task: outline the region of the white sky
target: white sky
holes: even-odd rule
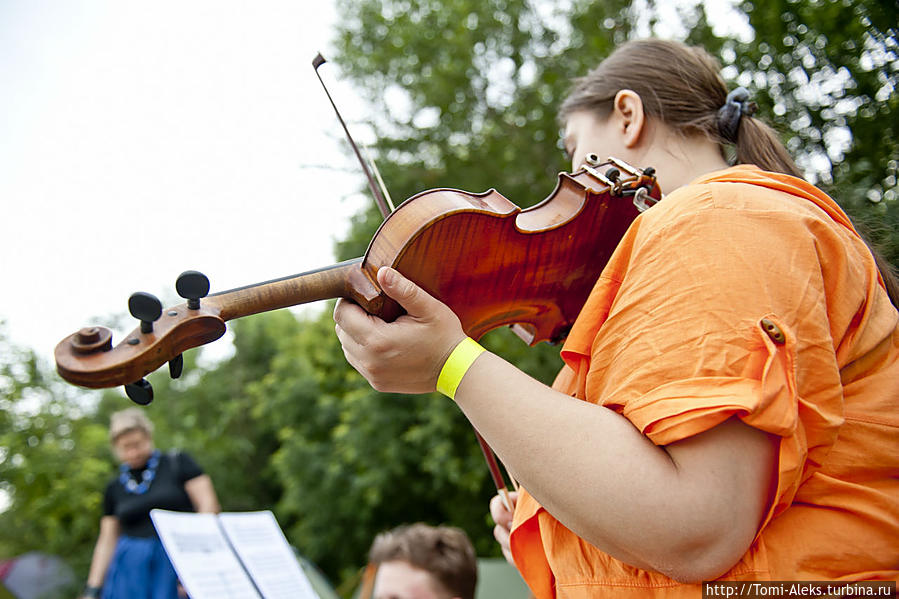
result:
[[[33,348],[50,363],[56,342],[80,328],[127,311],[127,297],[138,290],[154,293],[168,306],[183,301],[173,291],[176,275],[189,268],[209,276],[214,292],[333,264],[332,243],[346,232],[349,216],[370,198],[356,193],[365,180],[350,160],[339,124],[310,63],[318,50],[328,57],[334,16],[331,1],[268,0],[264,2],[2,0],[0,8],[0,314],[14,343]],[[351,127],[361,118],[358,95],[341,81],[339,66],[332,63],[319,69]],[[137,324],[130,318],[125,328],[115,331],[114,344]]]

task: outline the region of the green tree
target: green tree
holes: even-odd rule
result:
[[[100,497],[90,491],[104,484],[111,465],[111,457],[106,448],[106,429],[81,414],[80,394],[51,377],[33,352],[9,343],[0,325],[0,488],[8,504],[0,516],[0,556],[10,557],[34,550],[40,550],[70,558],[73,566],[82,569],[86,568],[97,531]]]
[[[759,71],[752,79],[770,94],[772,111],[789,124],[789,145],[820,178],[826,189],[870,235],[893,265],[899,266],[899,132],[899,36],[899,5],[895,2],[797,2],[773,1],[742,4],[756,33],[756,42],[739,47],[741,58],[738,64],[748,72]]]

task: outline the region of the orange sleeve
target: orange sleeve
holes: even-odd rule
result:
[[[832,445],[842,420],[841,385],[830,333],[819,252],[838,232],[832,231],[815,240],[808,232],[815,225],[801,214],[744,207],[738,196],[749,186],[724,186],[728,196],[727,207],[715,202],[715,190],[709,186],[700,187],[696,209],[687,210],[657,226],[648,222],[635,238],[626,272],[607,318],[592,343],[590,372],[586,376],[586,398],[621,412],[657,445],[669,444],[708,430],[734,414],[752,426],[781,437],[779,498],[786,505],[804,476],[805,461],[824,455]],[[831,245],[838,248],[842,242],[834,238]]]

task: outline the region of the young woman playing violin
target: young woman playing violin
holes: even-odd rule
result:
[[[713,59],[703,51],[665,40],[627,42],[575,85],[560,109],[566,145],[576,171],[589,153],[619,158],[638,167],[654,166],[665,198],[634,221],[606,266],[560,352],[565,364],[551,389],[467,339],[454,312],[395,271],[382,267],[377,281],[408,313],[390,324],[341,299],[335,310],[336,331],[349,362],[379,391],[404,393],[447,392],[521,483],[513,516],[496,497],[491,503],[496,537],[537,597],[699,597],[697,583],[708,580],[895,580],[899,575],[899,315],[887,292],[891,274],[878,268],[870,250],[836,203],[804,180],[771,129],[757,119],[745,89],[728,92]],[[728,165],[724,149],[735,145],[736,166]]]

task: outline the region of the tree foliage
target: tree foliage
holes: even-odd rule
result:
[[[376,393],[346,363],[334,334],[329,309],[297,316],[287,311],[253,316],[233,323],[233,356],[209,365],[189,351],[183,380],[152,374],[157,400],[146,409],[157,426],[157,444],[189,450],[212,476],[225,510],[273,509],[291,542],[335,581],[350,579],[362,564],[371,538],[381,530],[412,520],[452,523],[468,531],[481,555],[499,555],[485,509],[493,489],[470,426],[452,403],[439,396],[400,396]],[[394,198],[403,199],[426,189],[453,187],[476,192],[494,187],[520,207],[532,206],[552,192],[557,172],[569,169],[561,152],[555,110],[574,76],[585,73],[622,41],[671,24],[660,2],[613,0],[579,3],[513,0],[338,0],[337,64],[371,105],[368,122],[376,133],[375,157]],[[684,38],[719,55],[730,83],[748,86],[801,162],[858,221],[868,224],[894,264],[899,262],[897,199],[897,57],[896,4],[818,0],[772,0],[739,5],[754,34],[736,38],[721,33],[700,5],[683,4],[679,16]],[[68,557],[84,575],[97,530],[103,487],[115,468],[105,435],[109,413],[129,405],[118,390],[92,395],[61,384],[29,351],[10,345],[0,332],[0,486],[10,503],[0,515],[0,558],[39,548]],[[506,329],[488,334],[484,345],[548,383],[560,365],[557,346],[528,348]],[[373,206],[355,217],[349,236],[337,245],[338,259],[361,256],[381,219]]]
[[[72,565],[83,569],[88,563],[84,558],[96,537],[100,498],[93,490],[104,484],[110,470],[111,458],[105,447],[106,429],[80,416],[76,393],[50,377],[33,352],[10,344],[0,326],[0,491],[8,505],[6,510],[0,513],[0,558],[9,557],[31,550],[42,550],[72,559]]]
[[[756,34],[753,42],[733,45],[734,54],[726,54],[739,73],[736,79],[755,87],[764,101],[764,110],[783,124],[788,146],[806,169],[831,194],[880,247],[888,261],[899,266],[899,188],[896,181],[899,174],[899,31],[899,2],[871,2],[767,0],[763,2],[744,1],[742,5]]]

